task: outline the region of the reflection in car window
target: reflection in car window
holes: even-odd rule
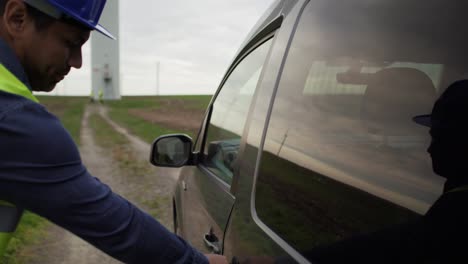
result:
[[[230,185],[232,181],[233,171],[237,158],[242,132],[244,128],[249,107],[259,79],[264,62],[271,44],[272,40],[270,39],[254,50],[237,65],[224,84],[216,98],[213,107],[210,123],[208,127],[207,136],[204,153],[204,164],[222,180]]]
[[[452,39],[444,18],[428,21],[426,17],[406,15],[419,13],[416,1],[360,1],[312,0],[306,8],[293,40],[275,100],[265,140],[255,191],[255,209],[259,218],[268,228],[305,256],[318,246],[326,246],[364,233],[368,233],[409,221],[425,213],[441,193],[444,180],[433,173],[426,150],[430,140],[428,130],[412,122],[412,117],[430,112],[435,98],[447,84],[463,77],[461,73],[467,72],[466,63],[459,60],[466,54],[467,36],[457,37],[457,43],[450,41],[452,48],[448,50],[446,41],[431,41]],[[438,11],[440,2],[432,1],[427,7]],[[391,20],[388,15],[389,10],[393,10]],[[394,10],[405,10],[404,15]],[[441,26],[433,29],[434,23]]]
[[[343,66],[352,62],[343,60],[339,62],[341,66],[328,65],[327,61],[313,61],[310,66],[309,72],[304,87],[304,94],[317,94],[364,94],[367,86],[366,83],[353,83],[351,79],[353,69],[349,66]],[[436,64],[412,63],[398,62],[394,62],[385,66],[386,69],[391,68],[413,68],[425,73],[431,80],[435,87],[439,85],[441,76],[444,65]],[[361,62],[359,74],[361,74],[361,78],[364,76],[369,76],[383,69],[382,67],[368,66]],[[336,78],[326,78],[326,76],[336,76]],[[356,74],[354,77],[358,77]]]

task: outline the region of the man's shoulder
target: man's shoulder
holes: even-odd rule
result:
[[[43,106],[28,99],[21,96],[9,93],[2,91],[0,91],[0,118],[1,120],[3,116],[8,114],[9,112],[18,110],[25,107],[26,106],[32,107],[36,107],[39,109],[43,109]]]
[[[48,134],[55,131],[60,133],[65,131],[57,117],[49,112],[44,106],[21,96],[0,91],[0,117],[1,123],[9,127],[14,128],[14,127],[33,130],[37,136],[41,136],[40,132],[45,132]]]
[[[56,116],[51,113],[42,105],[27,98],[18,95],[0,91],[0,120],[9,116],[14,116],[18,117],[18,115],[28,116],[29,115],[33,116],[37,118],[49,118],[52,120],[58,120]]]
[[[458,189],[454,189],[443,194],[441,196],[431,207],[425,216],[439,221],[447,221],[451,223],[462,221],[465,223],[468,219],[468,212],[465,208],[468,201],[468,188],[462,188]]]

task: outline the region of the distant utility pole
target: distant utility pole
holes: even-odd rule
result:
[[[159,95],[160,85],[160,63],[158,60],[156,63],[156,95]]]

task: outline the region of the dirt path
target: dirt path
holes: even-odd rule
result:
[[[113,190],[156,217],[162,224],[172,230],[172,215],[171,194],[174,188],[177,172],[171,169],[163,170],[151,166],[148,161],[150,148],[149,144],[130,134],[126,130],[110,120],[104,107],[95,105],[88,105],[82,121],[81,140],[80,152],[84,163],[92,174],[110,186]],[[120,263],[91,246],[79,238],[56,226],[52,226],[49,231],[48,238],[39,245],[30,248],[26,254],[31,254],[34,258],[33,264],[61,264],[65,263],[82,264],[100,263],[98,264]],[[88,124],[89,116],[94,113],[98,113],[118,132],[126,136],[130,143],[127,149],[136,160],[129,162],[138,163],[138,170],[133,169],[131,173],[140,175],[128,175],[130,172],[113,160],[108,149],[104,149],[95,142],[92,129]]]

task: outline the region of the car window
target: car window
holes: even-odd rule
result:
[[[233,169],[235,165],[240,144],[240,140],[246,121],[247,114],[266,58],[271,45],[272,40],[269,39],[251,52],[240,62],[228,77],[216,98],[214,102],[210,122],[207,131],[203,162],[216,176],[229,185],[231,184],[233,175]]]
[[[447,20],[442,17],[406,15],[420,12],[415,1],[360,1],[312,0],[305,9],[290,48],[275,100],[267,131],[255,188],[255,211],[269,232],[277,235],[293,248],[311,259],[314,249],[399,224],[406,223],[425,213],[441,193],[444,179],[432,173],[430,157],[426,151],[430,141],[428,129],[413,122],[412,117],[430,112],[435,99],[450,82],[466,77],[466,63],[459,58],[466,53],[467,36],[456,34],[457,42],[441,41],[451,39],[454,20]],[[437,13],[439,2],[431,1],[427,11]]]

